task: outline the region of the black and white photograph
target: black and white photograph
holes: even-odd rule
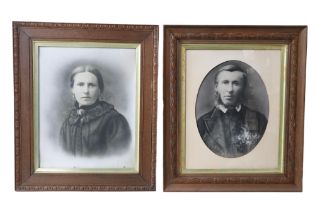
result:
[[[283,107],[284,103],[282,95],[284,84],[282,79],[284,76],[282,72],[284,60],[282,46],[264,46],[250,45],[246,46],[232,45],[195,45],[191,44],[183,47],[185,54],[185,59],[182,65],[182,75],[185,79],[185,86],[180,87],[185,89],[185,95],[182,95],[181,104],[185,103],[185,108],[181,116],[185,123],[182,127],[183,144],[183,162],[182,169],[184,173],[207,172],[216,170],[220,171],[277,171],[282,170],[281,164],[283,161],[281,157],[283,149]],[[268,153],[268,158],[264,155]]]
[[[253,150],[259,142],[263,136],[268,122],[269,107],[268,96],[264,83],[258,73],[250,65],[238,60],[228,60],[211,69],[202,82],[199,89],[196,104],[196,118],[199,134],[206,145],[211,151],[220,156],[227,158],[235,158],[245,155]]]
[[[157,60],[158,26],[152,25],[145,25],[45,22],[24,22],[14,21],[12,25],[13,31],[15,106],[15,176],[15,186],[17,191],[152,191],[156,190],[155,179],[157,98]]]
[[[137,109],[138,103],[137,99],[138,75],[137,45],[119,44],[75,43],[63,47],[63,43],[37,42],[34,48],[38,49],[37,56],[38,66],[37,71],[38,79],[38,105],[39,111],[38,147],[39,169],[95,169],[137,171],[138,144],[137,133]]]

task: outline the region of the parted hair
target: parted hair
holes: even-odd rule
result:
[[[98,85],[100,89],[101,93],[102,93],[104,89],[104,85],[103,78],[99,70],[95,67],[91,65],[80,65],[73,69],[73,70],[70,76],[70,87],[73,88],[74,82],[74,78],[76,74],[86,72],[93,73],[91,74],[95,75],[98,81]]]
[[[219,83],[218,82],[217,79],[220,73],[222,73],[224,71],[234,72],[235,71],[242,72],[243,74],[243,87],[246,88],[247,84],[247,71],[240,66],[236,64],[229,64],[224,66],[216,72],[215,77],[215,84]]]
[[[223,66],[216,72],[214,80],[216,87],[218,84],[218,77],[220,74],[221,73],[225,71],[234,72],[236,71],[244,73],[243,74],[243,78],[242,83],[243,81],[243,87],[241,95],[239,101],[240,103],[244,103],[246,98],[245,95],[245,91],[247,87],[247,73],[246,69],[245,69],[239,65],[235,64],[230,64],[230,63],[228,64]],[[220,99],[219,94],[216,90],[215,93],[215,105],[222,104],[222,103]]]

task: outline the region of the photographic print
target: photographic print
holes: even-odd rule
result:
[[[15,142],[16,170],[16,191],[132,191],[155,190],[155,157],[156,110],[157,48],[158,27],[147,25],[125,25],[19,22],[13,22],[15,101]]]
[[[226,173],[237,172],[271,172],[278,173],[283,171],[282,164],[283,139],[279,138],[284,135],[283,130],[283,114],[279,108],[284,106],[284,101],[280,96],[285,87],[281,80],[284,76],[285,46],[281,45],[258,46],[252,45],[208,45],[182,45],[185,52],[185,66],[183,65],[186,81],[186,98],[195,98],[195,100],[186,100],[182,97],[181,104],[185,103],[186,113],[180,116],[186,120],[186,130],[181,141],[183,146],[182,155],[183,160],[182,173],[191,173],[196,172],[200,173],[217,172],[221,171]],[[269,115],[278,117],[269,119]],[[268,157],[264,157],[265,153],[269,153]]]
[[[139,64],[136,59],[139,55],[139,45],[133,44],[119,44],[73,43],[72,46],[63,47],[61,42],[35,42],[34,47],[38,59],[33,62],[38,63],[37,76],[39,97],[37,98],[40,124],[38,133],[39,157],[39,168],[85,168],[122,169],[137,172],[138,168],[137,163],[138,138],[137,109],[138,99]],[[86,46],[80,48],[80,44]]]
[[[245,155],[255,148],[264,134],[266,128],[269,109],[268,96],[264,83],[257,72],[250,66],[243,62],[236,60],[230,60],[222,63],[210,70],[201,84],[198,92],[196,104],[196,117],[198,130],[200,135],[208,148],[219,156],[231,158],[238,157]]]
[[[306,47],[306,27],[300,26],[285,27],[279,26],[165,26],[164,104],[165,104],[164,121],[164,191],[302,191],[303,132],[304,100],[305,65]]]

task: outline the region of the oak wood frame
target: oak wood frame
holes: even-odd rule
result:
[[[13,22],[14,77],[15,119],[15,189],[18,191],[155,191],[156,138],[157,85],[158,30],[158,26],[148,25],[125,25],[101,24],[57,23],[25,22]],[[42,173],[38,174],[34,173],[34,120],[32,116],[34,112],[33,99],[33,76],[32,41],[36,40],[45,41],[47,40],[91,42],[126,43],[137,43],[141,44],[141,60],[140,69],[141,73],[140,84],[140,95],[139,150],[139,173],[134,174],[96,173]]]
[[[164,26],[164,191],[302,191],[303,151],[304,119],[304,108],[305,86],[307,31],[307,26],[173,26]],[[265,44],[272,43],[287,44],[288,46],[286,103],[285,112],[286,119],[285,128],[284,155],[284,174],[279,174],[249,173],[244,174],[240,173],[234,173],[180,174],[180,147],[179,143],[180,123],[179,119],[180,113],[179,100],[180,102],[179,77],[180,65],[181,61],[180,54],[180,47],[182,43],[184,44],[196,43],[200,44],[207,43],[212,43],[216,44],[225,43]]]

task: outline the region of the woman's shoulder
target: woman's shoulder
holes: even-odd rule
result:
[[[111,120],[112,121],[126,121],[126,119],[123,114],[122,114],[118,111],[115,109],[114,105],[113,105],[109,103],[104,101],[100,101],[99,104],[100,108],[101,107],[99,111],[97,111],[98,114],[96,115],[104,117]]]
[[[100,106],[102,107],[103,113],[104,114],[110,115],[115,119],[125,119],[123,115],[118,111],[115,109],[114,105],[113,105],[109,103],[104,101],[100,101]]]
[[[105,110],[113,110],[114,109],[114,105],[111,104],[105,101],[99,101],[98,103],[98,107],[100,107]]]

